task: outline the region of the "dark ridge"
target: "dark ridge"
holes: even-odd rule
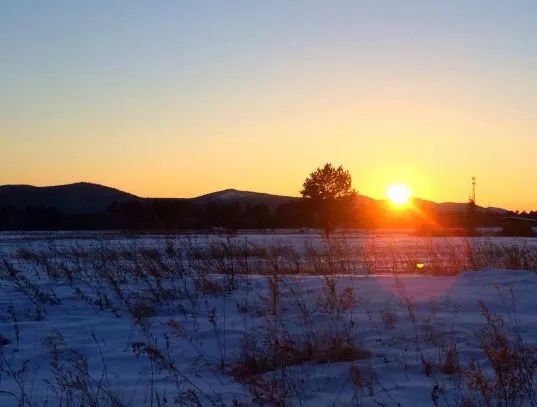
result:
[[[52,208],[63,214],[69,215],[78,214],[88,214],[106,211],[112,204],[125,202],[140,199],[134,195],[121,191],[117,189],[95,184],[84,182],[64,185],[39,187],[28,185],[10,185],[0,186],[0,208],[5,207],[13,207],[18,209],[35,208]]]
[[[81,182],[67,185],[39,187],[28,185],[10,185],[0,186],[0,230],[145,230],[224,229],[257,229],[321,227],[321,221],[315,203],[298,197],[278,195],[233,189],[227,189],[191,198],[144,198],[102,185]],[[359,195],[347,209],[337,211],[337,224],[352,228],[410,228],[418,226],[425,230],[429,229],[430,225],[453,228],[467,228],[493,226],[501,226],[505,215],[514,213],[502,209],[476,207],[474,218],[470,220],[467,203],[436,203],[415,198],[408,211],[392,211],[388,202]],[[537,218],[537,213],[529,213],[528,217]]]

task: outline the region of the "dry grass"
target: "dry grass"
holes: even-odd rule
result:
[[[537,367],[537,349],[525,343],[520,334],[517,325],[512,326],[511,333],[507,332],[504,320],[500,315],[493,314],[482,301],[481,304],[482,313],[485,319],[485,326],[480,329],[478,336],[479,343],[486,357],[486,363],[488,368],[478,361],[472,361],[464,372],[468,380],[468,388],[476,393],[476,402],[487,406],[500,405],[519,406],[529,403],[534,406],[537,401],[535,395],[535,375]]]

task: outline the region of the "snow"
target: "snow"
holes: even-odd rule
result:
[[[445,374],[435,367],[429,376],[424,373],[424,359],[441,363],[446,347],[456,344],[461,367],[475,360],[487,367],[487,361],[476,334],[485,325],[480,300],[493,312],[503,316],[508,333],[514,326],[529,345],[537,345],[537,316],[534,311],[536,305],[537,275],[532,271],[491,269],[465,272],[451,276],[338,274],[332,276],[298,275],[263,276],[254,274],[234,276],[236,286],[229,290],[221,289],[229,283],[229,275],[174,274],[169,271],[157,277],[149,272],[135,275],[135,267],[124,259],[99,263],[83,256],[71,257],[56,248],[84,248],[91,254],[104,248],[133,249],[148,246],[164,248],[171,237],[144,236],[135,238],[91,234],[85,239],[76,234],[62,235],[11,234],[0,238],[0,334],[5,339],[0,366],[0,406],[17,406],[22,397],[23,405],[59,405],[69,400],[67,392],[55,394],[53,387],[59,388],[50,343],[58,344],[62,372],[74,371],[89,381],[90,395],[83,396],[73,387],[70,394],[73,400],[97,400],[99,405],[110,405],[109,391],[124,405],[173,405],[177,397],[197,394],[200,405],[256,405],[250,385],[239,382],[235,373],[248,333],[259,341],[259,347],[270,334],[297,347],[308,340],[320,344],[327,338],[344,337],[371,356],[348,361],[319,361],[320,355],[284,369],[260,374],[265,379],[290,385],[284,400],[291,405],[431,405],[434,385],[442,390],[437,405],[457,405],[463,396],[476,397],[463,383],[462,375]],[[252,234],[235,236],[264,246],[289,244],[302,250],[305,238],[299,234]],[[407,249],[429,244],[427,240],[394,236],[374,239],[380,252],[393,243]],[[68,357],[79,354],[88,361],[88,377],[72,367]],[[19,256],[21,248],[50,254],[50,261],[42,262]],[[206,247],[212,240],[226,240],[222,236],[189,236],[189,243]],[[352,368],[360,371],[365,385],[360,388],[353,384]],[[534,240],[498,241],[511,244],[536,245]],[[350,245],[364,245],[363,236],[356,235]],[[115,289],[104,275],[113,275],[120,287]],[[443,239],[442,244],[451,247],[456,240]],[[154,348],[163,354],[163,359],[155,357]],[[275,297],[272,282],[277,281],[278,291]],[[162,359],[172,363],[168,368],[163,367]],[[173,237],[174,241],[184,242],[185,237]],[[210,282],[201,289],[200,280]],[[25,372],[15,372],[26,364]],[[322,239],[312,236],[317,245]]]

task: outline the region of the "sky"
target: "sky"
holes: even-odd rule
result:
[[[363,195],[384,199],[388,184],[406,183],[416,196],[437,201],[467,201],[473,175],[477,178],[477,204],[523,210],[537,208],[537,2],[496,0],[244,1],[213,0],[179,1],[96,0],[79,3],[71,0],[0,0],[0,184],[52,185],[86,181],[115,187],[141,196],[186,197],[229,188],[298,196],[304,177],[327,161],[350,170],[355,188]]]

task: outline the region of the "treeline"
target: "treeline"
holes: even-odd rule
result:
[[[260,229],[314,227],[320,226],[318,216],[313,207],[305,202],[283,204],[271,210],[268,205],[261,203],[250,204],[230,203],[217,203],[199,204],[184,200],[152,200],[144,201],[134,200],[129,202],[112,204],[106,212],[91,214],[62,214],[56,208],[42,207],[31,207],[21,210],[12,206],[0,209],[0,230],[167,230],[220,228],[225,229]]]
[[[196,203],[189,200],[177,200],[155,199],[153,200],[134,200],[122,203],[113,203],[105,212],[90,214],[64,214],[54,208],[44,207],[29,207],[22,209],[11,206],[0,208],[0,230],[181,230],[188,229],[199,230],[217,228],[233,230],[244,229],[306,228],[324,228],[322,217],[314,201],[301,199],[271,207],[263,203],[222,203],[212,202],[205,204]],[[480,211],[470,215],[464,211],[436,213],[428,207],[417,206],[407,210],[394,210],[385,204],[378,203],[362,206],[357,205],[334,207],[330,218],[334,227],[363,228],[430,228],[441,227],[460,228],[501,226],[505,214]],[[537,220],[537,212],[530,212],[523,215]]]

